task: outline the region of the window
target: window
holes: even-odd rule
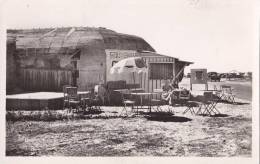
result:
[[[195,80],[203,80],[203,71],[196,71],[195,74]]]
[[[150,79],[171,79],[173,76],[173,64],[171,63],[150,63]]]

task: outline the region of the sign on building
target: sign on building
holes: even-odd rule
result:
[[[208,91],[208,86],[207,82],[208,78],[207,73],[207,69],[191,69],[190,87],[191,91],[192,89],[192,85],[195,84],[205,84],[206,91],[207,89]]]

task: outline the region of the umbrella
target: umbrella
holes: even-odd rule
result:
[[[110,73],[113,74],[131,73],[133,73],[133,79],[135,85],[135,80],[134,73],[138,73],[139,74],[143,72],[147,72],[147,67],[144,61],[141,57],[131,57],[121,60],[114,65],[110,70]]]

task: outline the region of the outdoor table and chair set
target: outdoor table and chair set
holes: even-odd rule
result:
[[[223,85],[221,85],[219,89],[218,89],[215,85],[213,90],[206,90],[196,91],[192,93],[197,96],[194,99],[196,100],[190,100],[186,102],[187,107],[185,111],[183,112],[184,114],[188,112],[199,115],[209,115],[209,116],[221,114],[219,110],[217,108],[217,104],[221,102],[235,103],[235,96],[233,92],[234,91],[232,87],[231,89],[231,86]]]
[[[78,88],[74,86],[66,85],[64,87],[63,85],[64,101],[63,108],[66,108],[66,106],[69,110],[70,111],[74,110],[74,112],[78,112],[81,110],[86,110],[84,109],[93,110],[101,110],[99,105],[97,105],[98,103],[98,99],[96,94],[94,92],[94,94],[90,91],[78,91]]]
[[[217,108],[217,104],[222,101],[227,101],[233,103],[235,102],[234,97],[233,90],[230,86],[222,85],[218,90],[215,85],[213,90],[203,90],[195,92],[182,88],[173,90],[174,97],[173,101],[187,107],[184,111],[183,114],[190,112],[191,114],[202,115],[212,115],[221,114]],[[126,115],[126,117],[129,113],[134,113],[138,115],[143,109],[147,109],[147,113],[149,114],[153,112],[163,112],[162,105],[167,103],[161,97],[162,92],[163,94],[163,89],[154,89],[153,92],[145,92],[142,88],[138,88],[116,89],[111,88],[106,91],[106,96],[110,103],[111,96],[113,98],[112,92],[120,94],[121,103],[123,106],[120,115]],[[68,86],[63,86],[64,100],[64,108],[67,107],[71,112],[74,108],[76,113],[81,110],[96,110],[101,111],[100,105],[104,105],[104,101],[100,101],[97,91],[78,91],[78,87]],[[172,106],[168,105],[168,108],[164,112],[168,112],[174,114]],[[130,107],[130,111],[128,110]]]
[[[131,107],[131,112],[133,112],[137,114],[137,115],[139,114],[139,110],[146,109],[148,109],[149,113],[151,113],[154,99],[152,99],[153,95],[156,95],[160,93],[154,92],[146,92],[140,88],[134,89],[118,89],[113,91],[120,93],[123,105],[122,115],[123,114],[128,115],[127,108],[128,106]],[[158,111],[158,107],[157,110],[155,111]],[[158,105],[160,104],[155,104]]]

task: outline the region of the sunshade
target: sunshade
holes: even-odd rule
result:
[[[117,63],[110,69],[110,73],[113,74],[125,74],[132,73],[133,81],[135,85],[135,78],[134,74],[137,73],[143,75],[140,73],[146,73],[147,71],[147,67],[145,61],[140,57],[132,57],[121,60]]]
[[[113,74],[130,73],[128,72],[135,73],[140,73],[145,72],[147,71],[147,67],[144,61],[141,57],[131,57],[122,60],[118,62],[110,69],[110,73]]]

